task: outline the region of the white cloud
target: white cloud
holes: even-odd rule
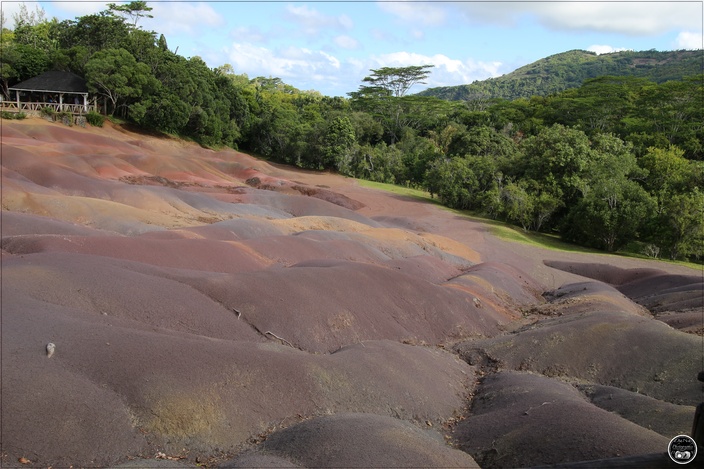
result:
[[[624,48],[615,48],[609,45],[590,45],[586,50],[594,52],[598,55],[617,52],[625,51],[630,49]]]
[[[268,41],[272,33],[266,33],[261,30],[257,27],[244,26],[246,27],[238,27],[234,29],[230,32],[230,37],[235,38],[238,42],[259,43],[264,43]]]
[[[430,64],[435,65],[428,79],[427,87],[446,86],[465,84],[478,80],[482,80],[500,75],[501,62],[478,62],[471,59],[463,60],[453,59],[441,54],[430,56],[414,53],[402,52],[388,54],[372,57],[372,68],[388,67],[398,67]],[[421,91],[415,89],[411,92]]]
[[[359,42],[355,39],[349,36],[345,35],[341,35],[334,38],[334,41],[336,45],[344,49],[352,50],[359,48]]]
[[[341,66],[341,64],[339,60],[335,57],[331,55],[321,51],[319,53],[328,60],[329,64],[334,68],[339,70]]]
[[[162,2],[155,2],[151,4],[153,9],[151,13],[154,17],[153,19],[144,19],[144,29],[148,29],[152,28],[157,30],[168,37],[172,35],[184,34],[194,36],[206,29],[221,27],[225,25],[225,21],[223,17],[213,9],[210,4],[201,2],[196,3]]]
[[[103,2],[81,1],[72,1],[70,2],[50,2],[50,6],[55,12],[57,17],[79,17],[97,13],[108,9],[107,3],[121,3],[119,2]],[[7,10],[8,5],[12,5],[12,3],[7,2],[3,2],[3,11]]]
[[[327,15],[320,12],[305,5],[299,6],[287,5],[285,17],[289,20],[299,25],[301,31],[307,35],[317,35],[322,29],[349,30],[353,28],[353,22],[347,15],[333,16]]]
[[[703,49],[704,38],[702,33],[698,33],[683,31],[677,37],[675,41],[675,49],[698,50]]]
[[[345,15],[342,15],[337,18],[340,25],[341,26],[346,30],[351,30],[354,26],[354,24],[352,20],[349,16]]]
[[[376,28],[373,28],[369,30],[370,37],[378,42],[384,42],[396,40],[395,36],[389,33],[388,31]]]
[[[304,48],[290,46],[280,50],[275,50],[257,46],[247,43],[233,43],[228,51],[228,59],[235,69],[252,77],[257,76],[272,76],[281,78],[294,86],[299,87],[301,83],[307,82],[314,75],[326,76],[338,75],[341,64],[339,60],[333,56],[321,51],[314,51]]]
[[[431,56],[404,51],[364,58],[352,58],[342,59],[324,51],[290,46],[279,48],[268,48],[246,43],[234,43],[228,48],[225,62],[229,62],[238,73],[245,73],[251,78],[258,76],[269,76],[278,77],[294,87],[305,90],[316,89],[329,96],[344,96],[349,92],[357,90],[362,83],[362,79],[370,74],[370,70],[385,67],[398,67],[431,64],[436,66],[431,71],[427,85],[416,85],[410,92],[417,92],[427,87],[460,85],[499,76],[502,62],[483,62],[470,59],[461,60],[438,54]]]
[[[425,37],[425,32],[419,29],[414,29],[410,31],[410,35],[416,40],[423,40]]]
[[[675,29],[684,29],[695,30],[701,28],[701,2],[678,2],[666,1],[644,2],[625,2],[613,0],[598,2],[498,2],[462,3],[457,6],[464,11],[466,19],[477,22],[488,22],[505,26],[513,24],[525,17],[532,17],[545,27],[557,30],[577,30],[618,33],[637,36],[648,36],[660,34]]]
[[[446,8],[439,5],[427,3],[405,2],[387,2],[381,1],[376,3],[380,9],[396,17],[405,22],[430,26],[439,26],[445,24],[447,17]]]

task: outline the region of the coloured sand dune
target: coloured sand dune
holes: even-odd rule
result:
[[[662,453],[673,433],[685,432],[702,393],[695,379],[701,363],[701,274],[682,266],[613,256],[556,252],[499,240],[480,222],[453,214],[434,204],[366,188],[342,176],[272,165],[232,150],[214,151],[168,137],[139,135],[107,123],[103,129],[67,127],[32,119],[2,123],[2,467],[509,467],[560,464]]]

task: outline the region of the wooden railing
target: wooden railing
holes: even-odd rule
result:
[[[40,102],[29,102],[3,101],[0,104],[0,110],[14,112],[39,112],[44,108],[48,108],[52,109],[56,112],[67,112],[80,115],[88,112],[92,110],[96,112],[97,108],[94,104],[89,104],[85,105],[81,104],[77,104]]]

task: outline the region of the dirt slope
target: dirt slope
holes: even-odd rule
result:
[[[213,151],[170,138],[139,135],[108,124],[103,129],[70,127],[30,119],[2,122],[2,364],[2,467],[163,467],[168,462],[174,467],[309,467],[336,466],[515,467],[659,452],[702,396],[694,379],[701,364],[701,338],[693,333],[701,328],[701,273],[669,264],[607,256],[551,252],[498,240],[481,224],[424,202],[361,187],[352,179],[272,165],[232,150]],[[583,434],[594,436],[587,449],[572,440]]]

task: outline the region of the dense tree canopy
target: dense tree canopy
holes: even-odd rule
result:
[[[3,53],[0,59],[0,80],[5,98],[11,85],[51,69],[67,70],[86,78],[90,89],[108,104],[103,111],[153,130],[186,136],[206,145],[241,148],[270,159],[311,169],[332,169],[346,175],[426,189],[444,204],[514,223],[526,230],[553,232],[581,244],[614,251],[625,246],[655,255],[701,260],[704,231],[702,176],[704,172],[704,87],[701,75],[653,80],[613,74],[618,57],[612,56],[608,67],[596,66],[590,54],[570,53],[521,71],[527,77],[539,78],[543,72],[559,72],[563,81],[572,80],[563,61],[576,60],[591,68],[583,84],[564,91],[546,88],[512,101],[496,99],[491,87],[502,88],[504,82],[488,81],[470,101],[453,101],[407,94],[413,85],[426,81],[432,65],[376,68],[348,98],[326,97],[314,91],[300,91],[276,77],[249,77],[226,64],[212,70],[200,57],[185,58],[169,50],[165,36],[139,28],[139,19],[152,16],[147,2],[135,1],[120,5],[110,4],[106,11],[60,22],[46,17],[42,9],[20,8],[12,28],[2,30]],[[537,87],[541,80],[531,78],[511,92],[526,93],[520,86]]]

